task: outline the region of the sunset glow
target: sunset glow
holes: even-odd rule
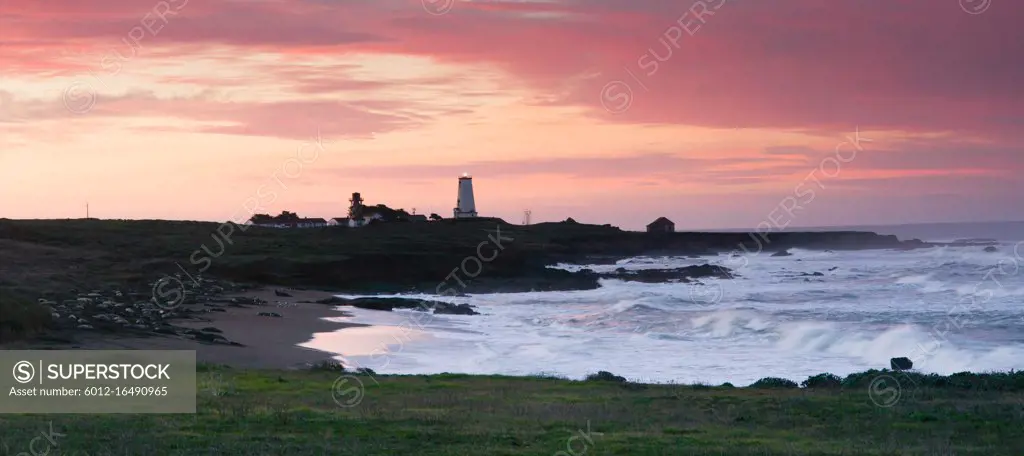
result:
[[[9,0],[0,7],[0,218],[83,218],[87,202],[93,217],[208,220],[244,219],[247,210],[327,218],[345,216],[352,192],[360,192],[368,203],[451,216],[458,176],[472,176],[478,212],[517,223],[529,208],[533,222],[573,219],[637,230],[661,215],[673,219],[679,230],[756,226],[785,199],[813,181],[814,196],[793,213],[792,226],[1024,219],[1024,116],[1024,2],[993,0],[986,11],[968,11],[963,0],[761,1],[563,0],[535,1],[376,0],[46,1]],[[250,206],[260,188],[273,188],[277,195]]]

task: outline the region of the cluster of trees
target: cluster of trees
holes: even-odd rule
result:
[[[256,224],[284,223],[289,222],[298,222],[301,218],[296,213],[287,211],[282,211],[280,215],[274,216],[267,214],[253,214],[251,221]]]
[[[410,220],[412,215],[403,209],[392,209],[383,204],[379,204],[372,206],[361,206],[354,211],[350,209],[349,218],[361,218],[368,215],[379,214],[382,221],[395,221]],[[253,223],[262,224],[296,222],[302,219],[295,212],[283,211],[275,217],[268,214],[253,214],[251,219]],[[444,219],[436,213],[431,213],[427,219],[435,221]]]
[[[366,206],[361,208],[361,216],[376,214],[380,215],[382,221],[403,221],[412,219],[412,215],[403,208],[395,209],[390,208],[384,204],[379,204],[372,206]],[[430,220],[442,220],[442,217],[435,213],[431,213],[429,217],[426,217]]]

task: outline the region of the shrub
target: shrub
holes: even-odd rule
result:
[[[586,381],[607,381],[611,382],[624,383],[627,381],[624,377],[615,375],[607,371],[600,371],[595,374],[591,374],[586,377]]]
[[[310,365],[309,369],[313,371],[319,371],[342,372],[346,370],[343,364],[335,360],[323,360]]]
[[[872,369],[864,372],[854,373],[847,376],[842,382],[843,386],[847,388],[866,388],[877,378],[881,375],[892,375],[890,372]]]
[[[46,306],[24,299],[5,290],[0,290],[0,342],[23,338],[45,331],[52,323],[51,309]]]
[[[808,378],[802,382],[800,386],[806,388],[838,388],[842,386],[843,380],[839,377],[833,374],[827,373],[822,373]]]
[[[798,386],[796,383],[790,380],[776,377],[767,377],[759,380],[751,385],[749,386],[752,388],[797,388]]]

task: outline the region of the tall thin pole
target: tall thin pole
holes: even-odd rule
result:
[[[86,219],[88,219],[90,218],[89,211],[89,205],[90,204],[86,203]]]

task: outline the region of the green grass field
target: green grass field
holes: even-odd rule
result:
[[[601,381],[572,381],[550,378],[448,375],[424,376],[358,376],[324,370],[296,371],[244,371],[202,365],[198,374],[198,413],[194,415],[0,415],[0,433],[8,455],[30,454],[31,439],[51,431],[62,434],[52,446],[37,438],[35,452],[51,447],[50,455],[471,455],[832,455],[1019,455],[1024,449],[1023,374],[904,377],[897,373],[875,372],[851,375],[840,384],[821,380],[812,388],[650,385]],[[888,376],[889,383],[879,384],[877,378]]]

